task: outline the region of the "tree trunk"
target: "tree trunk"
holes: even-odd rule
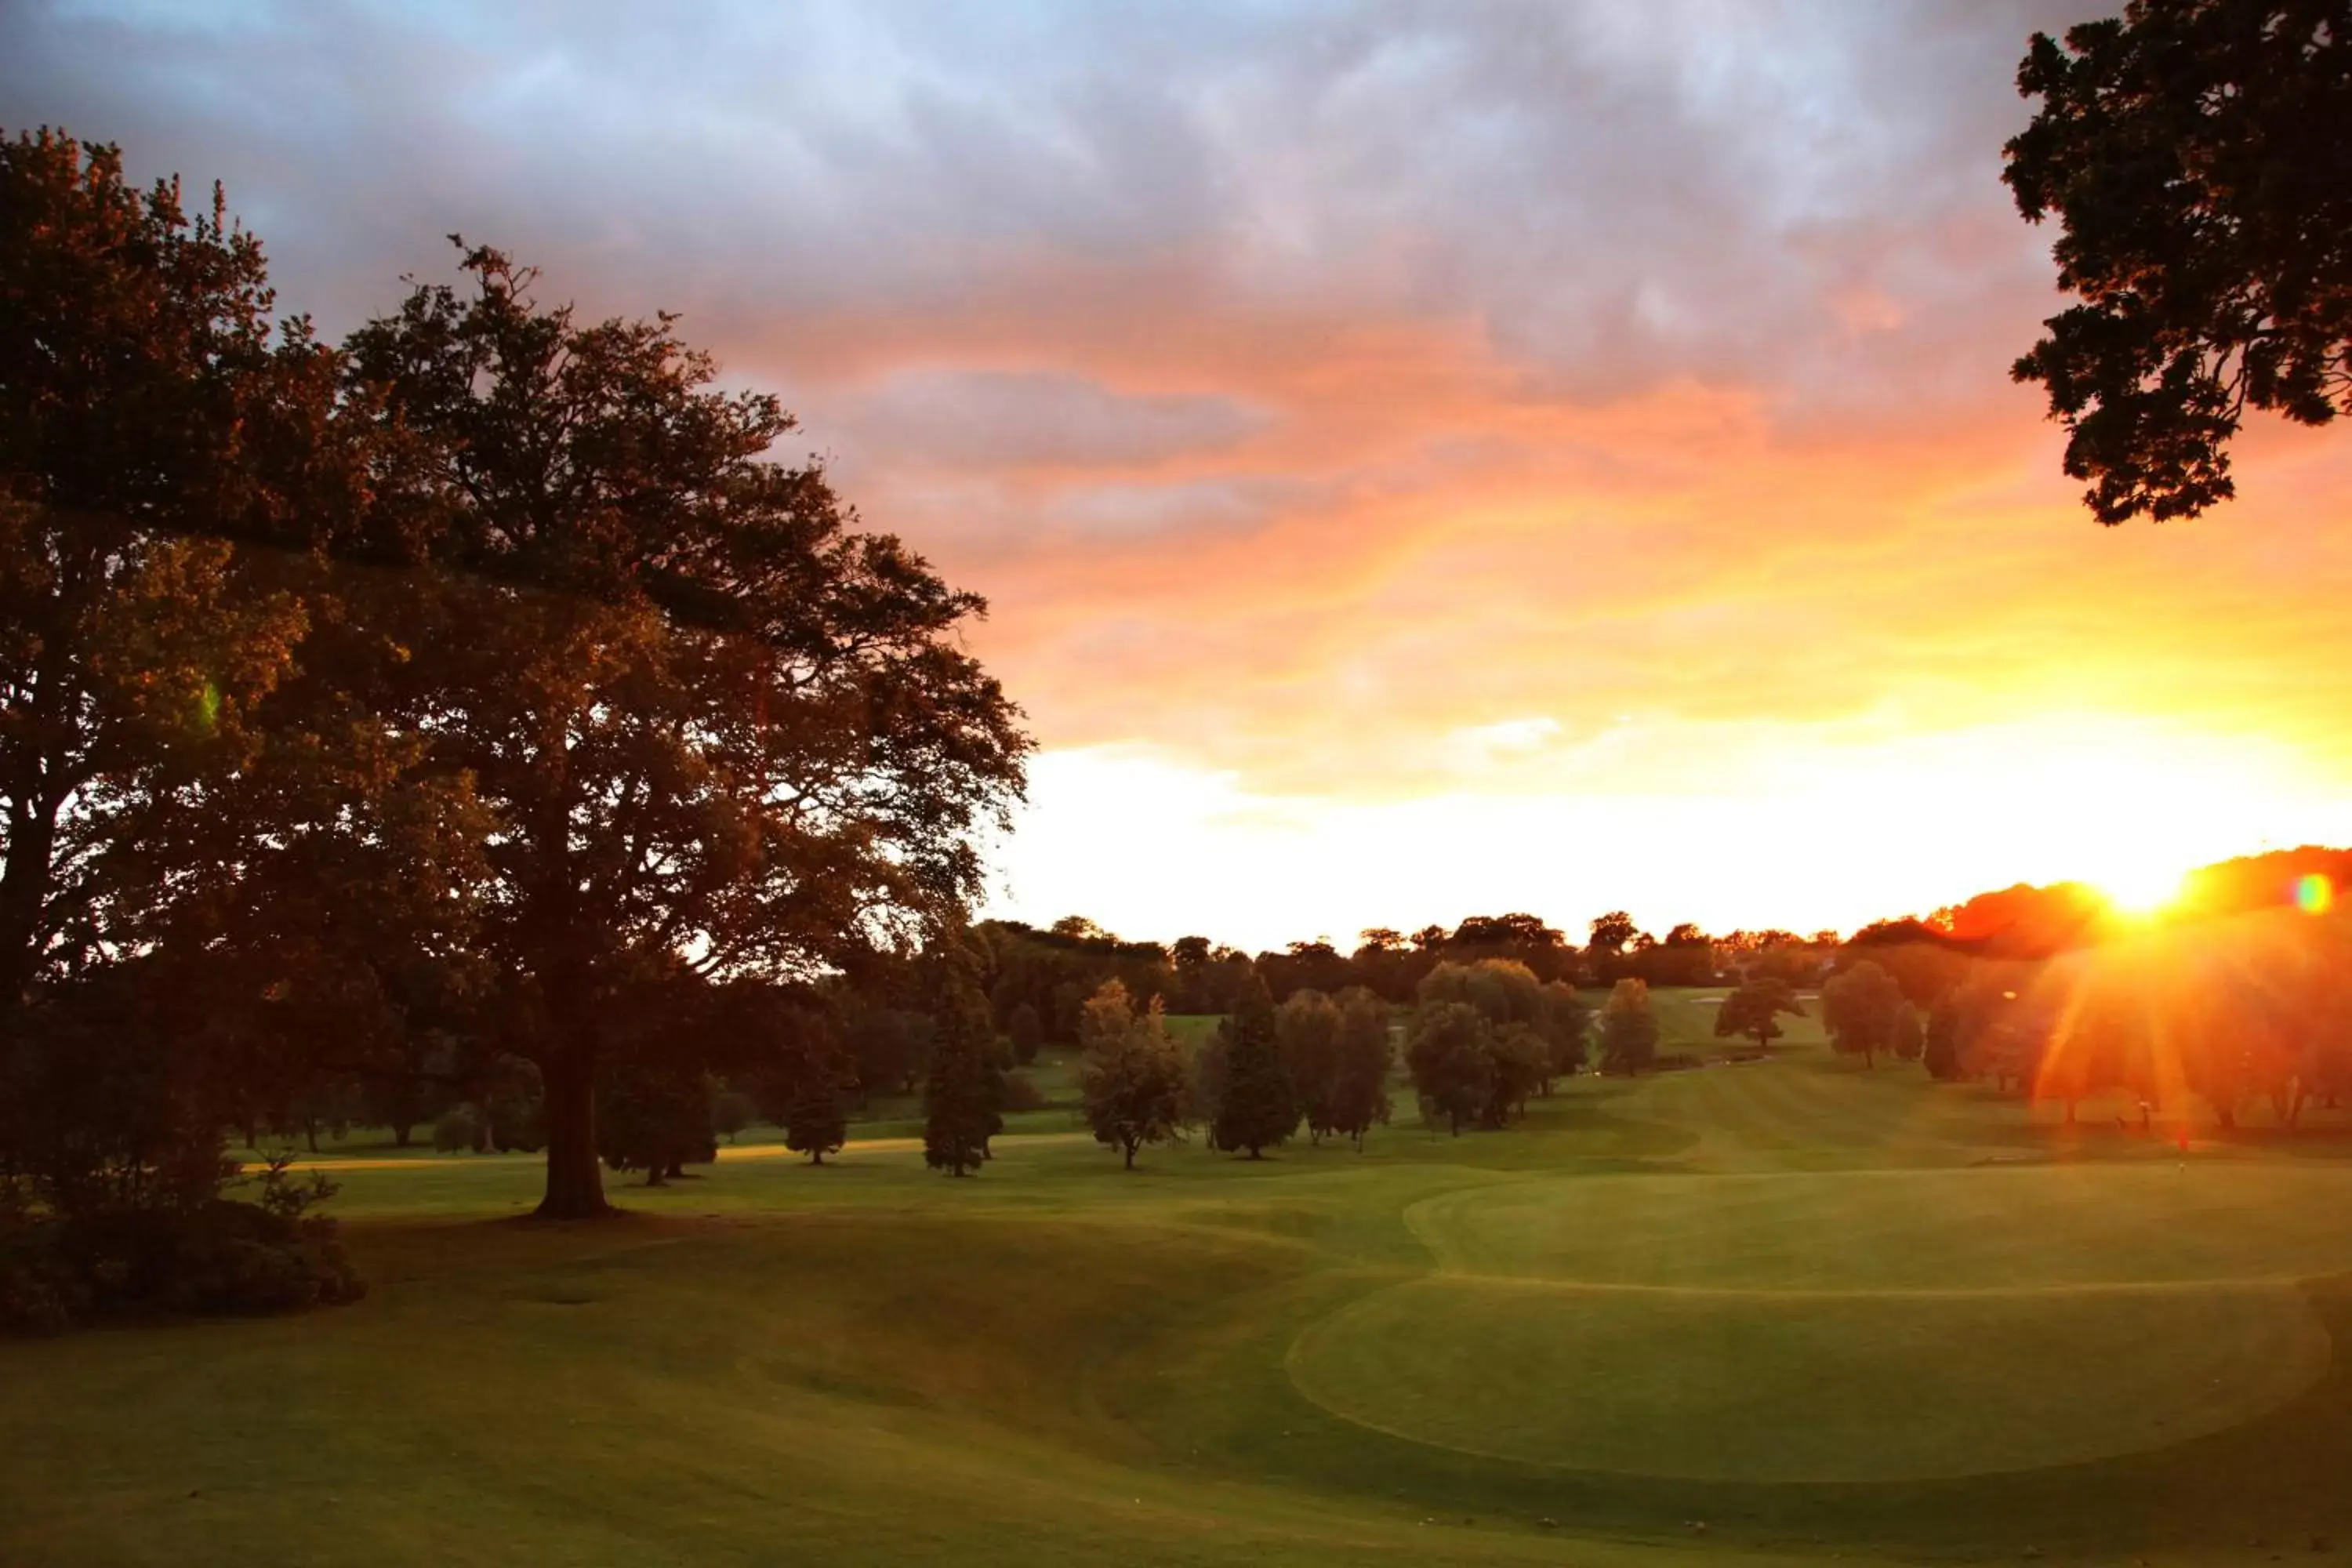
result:
[[[315,1155],[319,1152],[318,1131],[317,1121],[307,1118],[304,1124],[309,1152]]]
[[[396,1148],[404,1149],[411,1145],[413,1125],[408,1123],[399,1123],[394,1125],[392,1129]]]
[[[1131,1171],[1134,1167],[1136,1151],[1136,1144],[1132,1142],[1129,1142],[1124,1144],[1125,1169]]]
[[[16,788],[8,826],[9,841],[5,857],[0,857],[0,992],[12,1006],[23,1002],[30,992],[42,945],[42,912],[53,886],[56,826],[55,813],[37,807]]]
[[[546,1186],[537,1216],[552,1219],[601,1218],[614,1212],[604,1197],[595,1140],[593,1065],[581,1052],[566,1051],[551,1055],[542,1065],[547,1140]]]

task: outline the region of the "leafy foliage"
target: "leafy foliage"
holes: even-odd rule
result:
[[[1321,1100],[1329,1131],[1349,1137],[1360,1150],[1370,1126],[1387,1123],[1391,1113],[1388,1085],[1394,1058],[1388,1003],[1370,990],[1360,986],[1343,991],[1337,999],[1339,1019],[1333,1077]]]
[[[1286,1142],[1301,1120],[1294,1086],[1282,1058],[1275,1008],[1265,983],[1253,975],[1234,1014],[1223,1022],[1211,1048],[1214,1067],[1204,1064],[1203,1079],[1209,1100],[1209,1147],[1223,1151],[1246,1151],[1253,1159],[1262,1158],[1263,1149]]]
[[[1417,1010],[1406,1051],[1406,1061],[1419,1099],[1449,1123],[1450,1131],[1458,1136],[1464,1122],[1476,1121],[1491,1102],[1496,1073],[1493,1026],[1476,1008],[1461,1001],[1434,1000]]]
[[[1511,959],[1487,958],[1467,964],[1442,960],[1423,976],[1417,992],[1423,1012],[1453,1003],[1470,1006],[1486,1023],[1480,1047],[1488,1058],[1484,1079],[1488,1098],[1476,1115],[1482,1126],[1498,1129],[1522,1111],[1531,1094],[1549,1093],[1553,1078],[1577,1069],[1584,1054],[1585,1014],[1571,987],[1561,982],[1542,983],[1527,965]]]
[[[1896,1011],[1891,1035],[1890,1049],[1898,1059],[1915,1063],[1921,1058],[1925,1046],[1924,1020],[1917,1007],[1906,1000]]]
[[[1044,1030],[1041,1016],[1034,1005],[1024,1001],[1017,1004],[1010,1011],[1006,1019],[1006,1031],[1016,1065],[1026,1066],[1034,1062],[1043,1043]]]
[[[780,1040],[759,1082],[758,1102],[767,1120],[784,1130],[786,1148],[809,1156],[812,1163],[822,1165],[825,1154],[839,1151],[846,1142],[848,1101],[858,1087],[858,1065],[833,1030],[815,1020],[803,1019]]]
[[[1334,1098],[1338,1087],[1341,1011],[1330,996],[1320,991],[1304,988],[1292,993],[1276,1009],[1276,1037],[1281,1057],[1311,1140],[1318,1142],[1334,1127]]]
[[[1885,969],[1866,958],[1831,978],[1823,986],[1821,997],[1824,1026],[1838,1052],[1862,1056],[1866,1068],[1874,1066],[1876,1055],[1895,1050],[1903,1015],[1909,1005],[1901,989]]]
[[[509,1047],[534,1059],[549,1080],[549,1215],[595,1214],[604,1204],[583,1151],[596,1065],[613,1049],[601,1021],[637,987],[684,962],[701,976],[797,973],[952,922],[979,875],[969,835],[1018,791],[1026,743],[1002,693],[952,638],[981,601],[949,589],[893,538],[859,532],[817,468],[776,465],[765,455],[793,426],[772,397],[711,391],[716,367],[676,336],[671,318],[587,324],[531,297],[536,275],[486,247],[464,252],[467,290],[427,285],[351,340],[352,394],[377,412],[372,544],[457,572],[419,573],[450,633],[420,648],[412,700],[448,764],[467,769],[504,825],[491,857],[485,949],[516,982],[501,1019]]]
[[[1647,1070],[1655,1059],[1659,1031],[1645,981],[1630,977],[1617,982],[1604,1004],[1600,1016],[1601,1069],[1608,1074],[1633,1075]]]
[[[960,968],[948,974],[938,1018],[938,1035],[924,1093],[926,1163],[959,1178],[970,1174],[987,1158],[989,1141],[1002,1130],[1002,1067],[998,1055],[998,1040],[990,1023],[986,1003]]]
[[[1133,1013],[1123,986],[1114,980],[1107,983],[1087,1005],[1087,1047],[1079,1069],[1085,1115],[1097,1142],[1118,1149],[1130,1170],[1140,1148],[1182,1135],[1188,1073],[1183,1049],[1167,1030],[1160,1001],[1155,996],[1141,1014]]]
[[[647,1186],[659,1185],[682,1173],[686,1163],[711,1163],[718,1156],[709,1111],[711,1082],[698,1066],[663,1054],[607,1062],[601,1081],[596,1131],[598,1153],[614,1172],[644,1171]]]
[[[2131,0],[2123,16],[2071,27],[2062,43],[2037,32],[2017,75],[2020,93],[2042,100],[2029,127],[2007,143],[2004,178],[2029,221],[2058,215],[2060,284],[2083,300],[2045,323],[2049,333],[2014,365],[2016,379],[2041,383],[2069,433],[2064,471],[2091,484],[2084,500],[2101,522],[2194,516],[2234,494],[2227,449],[2249,407],[2318,426],[2352,408],[2352,14],[2340,0]]]
[[[1745,1037],[1753,1038],[1761,1051],[1783,1033],[1777,1020],[1782,1015],[1803,1016],[1805,1011],[1790,983],[1775,975],[1764,975],[1747,981],[1723,999],[1714,1021],[1716,1037]]]

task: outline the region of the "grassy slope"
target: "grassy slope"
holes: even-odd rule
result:
[[[2352,1386],[2323,1348],[2352,1327],[2341,1226],[2352,1171],[2323,1134],[2284,1160],[2247,1141],[2179,1160],[2109,1127],[2034,1127],[2017,1105],[1889,1070],[1865,1076],[1800,1044],[1778,1061],[1620,1084],[1581,1079],[1511,1133],[1437,1140],[1402,1126],[1376,1134],[1367,1154],[1301,1147],[1256,1165],[1188,1148],[1154,1152],[1131,1178],[1079,1134],[1006,1140],[984,1177],[950,1184],[903,1147],[853,1148],[837,1169],[747,1156],[665,1192],[626,1191],[634,1218],[572,1229],[493,1223],[536,1195],[532,1163],[495,1158],[346,1172],[339,1205],[376,1291],[363,1306],[293,1320],[108,1333],[0,1349],[0,1562],[467,1562],[1613,1563],[1938,1555],[2264,1562],[2250,1541],[2352,1540]],[[2021,1473],[1933,1478],[2062,1438],[2106,1457]],[[1706,1008],[1670,997],[1668,1042],[1704,1037]],[[1809,1472],[1881,1479],[1788,1483]]]

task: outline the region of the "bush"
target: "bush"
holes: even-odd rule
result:
[[[444,1152],[468,1151],[478,1148],[481,1141],[479,1113],[471,1102],[461,1102],[444,1111],[434,1125],[433,1139],[435,1150]]]
[[[365,1295],[330,1220],[304,1213],[311,1202],[330,1190],[320,1182],[307,1189],[291,1186],[275,1168],[264,1179],[257,1203],[214,1197],[192,1207],[118,1207],[67,1215],[17,1216],[0,1231],[0,1333],[55,1333],[85,1324],[146,1317],[254,1315],[356,1301]]]
[[[496,1059],[478,1113],[477,1149],[486,1142],[499,1152],[537,1152],[545,1143],[543,1081],[539,1067],[526,1059],[504,1054]]]
[[[741,1131],[758,1119],[758,1109],[750,1097],[739,1090],[730,1088],[716,1092],[712,1097],[710,1110],[711,1127],[714,1133],[726,1136],[731,1143]]]
[[[1005,1111],[1024,1111],[1048,1109],[1050,1102],[1026,1071],[1016,1069],[1003,1073],[1001,1109]]]

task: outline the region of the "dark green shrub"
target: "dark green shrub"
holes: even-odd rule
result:
[[[1050,1101],[1026,1071],[1015,1069],[1003,1074],[1000,1109],[1005,1111],[1021,1111],[1048,1109]]]
[[[462,1102],[445,1110],[435,1123],[433,1134],[434,1147],[442,1153],[477,1149],[481,1142],[481,1129],[478,1110],[471,1102]]]
[[[86,1324],[160,1317],[258,1315],[359,1300],[365,1293],[329,1220],[306,1211],[331,1190],[320,1180],[304,1188],[286,1181],[283,1167],[274,1167],[262,1178],[257,1202],[215,1197],[190,1206],[111,1207],[71,1214],[16,1215],[0,1231],[0,1333],[53,1333]]]

